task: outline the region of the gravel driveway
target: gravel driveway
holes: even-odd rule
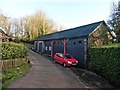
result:
[[[29,52],[30,59],[32,66],[30,70],[26,75],[21,78],[17,79],[6,88],[87,88],[87,86],[82,83],[79,79],[70,69],[70,68],[63,67],[62,65],[55,63],[48,58],[32,51],[30,49]]]

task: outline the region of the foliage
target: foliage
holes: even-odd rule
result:
[[[0,27],[7,33],[5,34],[10,34],[10,23],[8,19],[10,18],[8,17],[0,10]]]
[[[108,20],[108,24],[109,24],[112,30],[114,30],[117,36],[116,38],[118,43],[119,41],[120,43],[120,1],[117,2],[119,3],[114,3],[113,1],[111,15],[110,16],[110,20]]]
[[[89,58],[90,60],[88,68],[89,69],[96,72],[97,73],[98,73],[103,76],[111,82],[114,86],[119,87],[120,79],[120,56],[119,58],[120,52],[120,44],[111,44],[110,46],[106,46],[108,45],[104,46],[91,48],[89,50]]]
[[[27,56],[28,49],[27,51],[27,49],[24,45],[12,43],[2,43],[2,60],[8,59],[21,58],[25,58],[23,57]]]
[[[109,45],[105,44],[107,45],[97,46],[92,47],[95,48],[112,48],[115,47],[113,48],[117,47],[116,48],[120,47],[120,43],[110,43]]]
[[[4,89],[2,88],[5,88],[5,85],[6,87],[9,83],[13,82],[11,81],[13,80],[20,77],[28,71],[31,65],[26,63],[26,64],[23,65],[19,67],[19,72],[17,71],[17,67],[13,68],[8,68],[6,73],[3,73],[2,76],[2,85],[1,86],[3,87],[0,87],[0,88]]]
[[[23,39],[15,38],[16,39],[12,40],[13,42],[18,43],[25,43],[34,44],[34,40],[27,39]]]
[[[34,40],[24,39],[19,40],[24,43],[34,44]]]
[[[16,43],[20,43],[22,41],[20,39],[16,38],[13,40],[12,41]]]
[[[18,19],[19,18],[15,18],[14,21],[13,19],[11,25],[13,28],[14,33],[15,37],[22,38],[20,39],[25,39],[26,41],[30,41],[36,39],[36,38],[41,36],[47,34],[54,32],[57,30],[57,25],[52,21],[54,20],[49,19],[43,11],[38,11],[36,12],[32,15],[26,16],[22,18]]]
[[[36,38],[41,36],[44,35],[54,32],[58,31],[56,30],[61,30],[64,28],[61,26],[56,24],[52,19],[48,18],[48,16],[43,11],[39,10],[40,11],[36,11],[34,14],[20,18],[14,18],[6,17],[8,16],[4,15],[2,11],[0,11],[0,26],[5,32],[7,34],[12,37],[19,38],[21,41],[21,39],[27,42],[33,43],[32,41],[36,39]],[[19,41],[15,39],[15,42],[19,42]]]

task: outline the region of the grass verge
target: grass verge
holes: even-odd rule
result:
[[[19,69],[20,70],[17,69],[18,67],[12,68],[10,68],[6,69],[4,73],[2,73],[2,83],[0,85],[0,89],[3,89],[14,80],[17,78],[19,78],[27,73],[29,69],[31,66],[31,64],[27,64],[27,63],[19,67]]]

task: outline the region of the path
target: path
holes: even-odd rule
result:
[[[70,68],[63,67],[63,66],[53,62],[54,61],[48,60],[50,59],[46,57],[34,52],[30,50],[29,51],[30,58],[32,65],[32,66],[30,70],[24,77],[17,79],[6,88],[86,88],[86,87],[78,78],[70,69]]]

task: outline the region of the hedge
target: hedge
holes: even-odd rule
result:
[[[98,47],[90,48],[89,51],[89,57],[90,63],[89,61],[88,69],[93,71],[103,76],[108,80],[116,87],[120,87],[119,85],[120,83],[120,56],[119,58],[120,52],[120,43],[117,47],[116,44],[114,48],[114,46],[107,47],[107,46]]]
[[[27,52],[28,52],[27,48],[23,45],[14,43],[2,43],[2,60],[11,59],[19,58],[23,58],[27,56]]]

